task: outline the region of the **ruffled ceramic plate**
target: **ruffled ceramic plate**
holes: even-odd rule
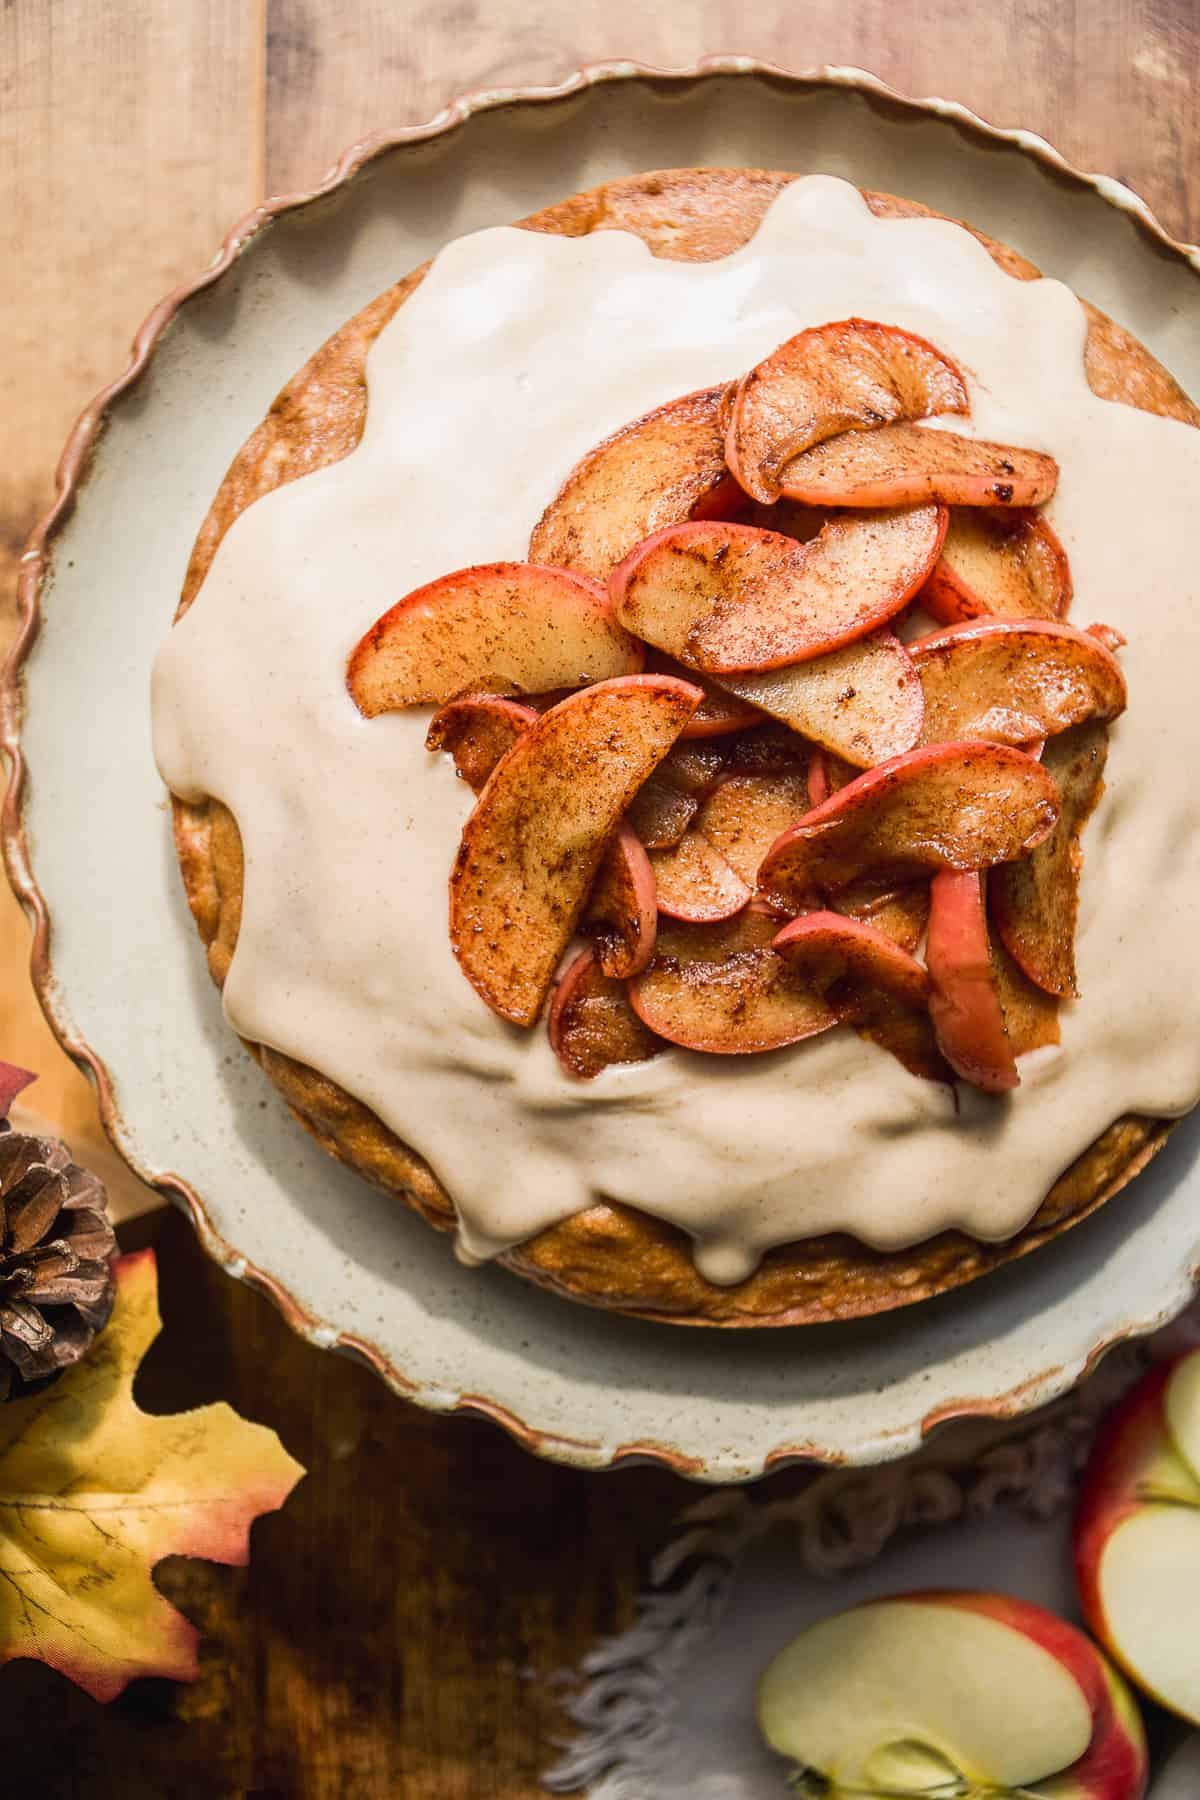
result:
[[[1172,243],[1127,189],[1074,173],[1039,139],[995,131],[943,102],[909,103],[853,70],[795,78],[730,59],[670,77],[622,66],[592,70],[553,90],[475,97],[430,123],[352,150],[315,194],[272,203],[236,227],[214,265],[146,321],[129,372],[86,413],[64,456],[61,501],[34,539],[23,569],[24,630],[9,674],[3,731],[14,768],[4,821],[9,871],[35,922],[34,981],[63,1044],[95,1074],[109,1131],[135,1170],[189,1210],[205,1246],[234,1275],[264,1288],[305,1336],[365,1357],[397,1391],[433,1409],[483,1411],[540,1453],[590,1468],[642,1453],[705,1480],[745,1479],[792,1457],[868,1462],[909,1451],[936,1422],[961,1414],[1014,1415],[1063,1391],[1110,1344],[1164,1322],[1186,1303],[1200,1259],[1200,1137],[1186,1124],[1132,1189],[1056,1245],[956,1295],[860,1324],[790,1333],[683,1333],[593,1313],[537,1292],[498,1269],[460,1269],[442,1238],[333,1163],[307,1139],[225,1025],[183,902],[167,808],[149,751],[149,663],[171,615],[194,534],[225,468],[280,386],[337,325],[452,236],[516,218],[597,182],[653,167],[738,164],[825,171],[914,197],[1006,240],[1128,324],[1194,393],[1200,393],[1200,257]]]

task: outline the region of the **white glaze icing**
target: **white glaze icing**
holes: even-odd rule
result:
[[[969,234],[943,221],[874,219],[850,185],[815,176],[788,187],[742,252],[708,265],[657,261],[633,236],[609,231],[574,240],[498,228],[452,243],[370,351],[365,434],[350,458],[272,492],[240,516],[219,548],[198,600],[170,633],[154,668],[155,755],[166,783],[183,798],[220,797],[239,819],[246,859],[242,929],[223,999],[235,1029],[320,1069],[360,1099],[427,1158],[456,1201],[464,1256],[491,1255],[608,1195],[684,1227],[710,1280],[739,1280],[771,1244],[840,1228],[879,1248],[901,1248],[951,1226],[997,1241],[1021,1228],[1063,1167],[1126,1110],[1177,1116],[1200,1099],[1200,1036],[1191,1017],[1200,961],[1200,837],[1182,743],[1200,665],[1200,580],[1194,543],[1200,433],[1093,397],[1083,374],[1084,314],[1065,286],[1006,278]],[[738,373],[798,329],[857,313],[917,330],[955,358],[968,374],[975,433],[1052,452],[1063,474],[1050,514],[1073,562],[1076,622],[1102,619],[1126,631],[1131,708],[1113,732],[1107,792],[1088,829],[1078,951],[1083,1000],[1062,1010],[1062,1048],[1022,1059],[1023,1086],[1008,1100],[960,1090],[961,1107],[847,1031],[761,1058],[715,1058],[679,1052],[581,1084],[561,1073],[541,1028],[525,1033],[493,1017],[458,971],[447,938],[446,878],[471,798],[446,758],[424,752],[425,708],[364,722],[344,691],[344,661],[365,627],[405,592],[457,566],[524,555],[530,528],[572,464],[597,439],[660,402]]]

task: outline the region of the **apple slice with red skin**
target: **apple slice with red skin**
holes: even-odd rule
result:
[[[1057,1046],[1061,1041],[1058,1001],[1031,982],[1008,952],[998,934],[994,931],[989,935],[992,969],[1005,1027],[1014,1055],[1018,1058],[1036,1049]],[[989,885],[994,884],[996,876],[994,871],[989,878]]]
[[[1000,1000],[991,959],[983,879],[980,873],[949,870],[936,875],[931,884],[931,899],[925,959],[932,984],[928,1010],[942,1054],[955,1072],[972,1085],[988,1093],[1004,1093],[1019,1085],[1020,1079]]]
[[[728,735],[763,722],[763,714],[751,705],[736,698],[732,693],[652,646],[646,646],[645,671],[667,673],[692,682],[703,690],[704,700],[681,735],[685,741]]]
[[[655,957],[647,970],[629,983],[629,999],[641,1019],[655,1034],[683,1047],[713,1054],[751,1054],[785,1047],[835,1025],[836,1015],[770,948],[779,923],[768,914],[750,908],[731,920],[710,924],[661,923]]]
[[[971,620],[908,643],[907,649],[921,680],[924,697],[923,743],[982,739],[1021,746],[1093,719],[1108,721],[1120,715],[1127,703],[1126,681],[1117,659],[1094,635],[1055,620]]]
[[[1108,738],[1105,724],[1092,721],[1048,741],[1041,762],[1060,790],[1061,809],[1055,829],[1025,860],[1011,863],[996,872],[989,889],[992,915],[1001,940],[1028,978],[1050,994],[1060,997],[1077,996],[1075,938],[1083,862],[1082,833],[1102,793]]]
[[[548,1033],[552,1047],[568,1074],[590,1080],[609,1066],[647,1061],[662,1050],[663,1044],[650,1032],[630,1006],[624,983],[604,975],[595,949],[583,949],[570,963],[556,985],[548,1017]]]
[[[833,910],[849,918],[861,920],[887,935],[904,950],[914,953],[926,933],[929,911],[929,882],[908,883],[892,890],[881,891],[865,881],[840,892],[832,901]]]
[[[1137,1707],[1116,1670],[1082,1632],[1039,1606],[1001,1594],[932,1590],[873,1600],[812,1624],[774,1657],[759,1681],[758,1720],[767,1744],[799,1766],[792,1782],[801,1795],[860,1796],[985,1796],[997,1800],[1143,1800],[1148,1776],[1148,1748]]]
[[[574,688],[639,672],[643,662],[643,648],[617,624],[608,594],[600,583],[565,570],[518,563],[497,563],[456,571],[418,589],[380,616],[352,651],[347,667],[347,687],[361,713],[368,718],[413,704],[442,704],[464,691],[485,689],[497,693],[536,693],[556,688]]]
[[[1040,452],[978,440],[920,425],[889,425],[872,432],[849,432],[819,445],[790,461],[781,472],[781,489],[786,496],[810,505],[856,508],[895,508],[937,501],[946,505],[1025,508],[1041,505],[1054,494],[1059,472],[1054,458]]]
[[[813,746],[809,764],[809,789],[811,806],[816,807],[857,777],[859,770],[854,766],[819,746]]]
[[[701,807],[695,821],[695,831],[704,836],[745,885],[747,901],[755,887],[761,860],[777,837],[808,810],[807,779],[801,771],[784,773],[731,775],[720,782]]]
[[[865,517],[841,516],[828,519],[816,537],[803,544],[778,533],[741,525],[695,522],[660,531],[640,544],[613,575],[618,617],[628,630],[676,655],[687,666],[714,675],[761,672],[813,659],[865,636],[891,619],[921,587],[937,560],[945,527],[944,508],[919,507]]]
[[[742,487],[759,502],[770,503],[780,495],[780,471],[791,458],[840,433],[869,431],[890,421],[915,419],[939,413],[965,413],[970,409],[965,384],[958,368],[926,340],[892,325],[853,318],[807,329],[788,340],[741,378],[726,409],[725,458]]]
[[[1025,509],[1012,511],[953,507],[941,555],[920,596],[920,605],[934,618],[947,626],[976,617],[1065,619],[1073,593],[1067,552],[1042,514]]]
[[[665,917],[695,923],[713,923],[730,918],[745,907],[753,896],[753,885],[742,878],[707,837],[697,829],[688,829],[674,848],[647,852],[655,880],[658,912]]]
[[[453,757],[458,774],[478,795],[498,761],[540,716],[534,708],[494,694],[467,694],[450,701],[436,713],[428,729],[425,748],[430,752],[445,751]]]
[[[1200,1726],[1200,1655],[1197,1651],[1197,1620],[1200,1615],[1200,1349],[1151,1369],[1102,1426],[1082,1485],[1074,1532],[1076,1576],[1086,1622],[1128,1674],[1156,1701]]]
[[[867,877],[878,891],[944,869],[977,869],[1025,855],[1049,834],[1059,814],[1056,783],[1041,765],[1008,746],[973,743],[930,746],[909,752],[863,774],[803,818],[772,846],[760,870],[759,888],[764,899],[791,914],[807,909],[815,896],[834,894]]]
[[[535,1021],[589,894],[603,854],[634,794],[667,752],[701,698],[699,690],[666,676],[633,676],[589,686],[548,711],[521,736],[493,770],[465,827],[450,877],[450,938],[464,974],[492,1010],[519,1025]]]
[[[952,1077],[939,1051],[928,1013],[930,979],[927,969],[886,934],[867,922],[827,911],[817,911],[792,920],[773,941],[774,950],[794,967],[831,1006],[840,1023],[855,1027],[860,1034],[895,1056],[913,1075],[948,1082]]]
[[[712,791],[725,770],[725,755],[722,749],[708,743],[689,743],[680,739],[634,798],[629,811],[629,821],[646,849],[671,848],[679,842],[707,794]]]
[[[746,504],[725,464],[723,437],[718,421],[719,387],[679,397],[625,426],[595,447],[575,466],[533,530],[528,548],[531,563],[555,565],[603,579],[633,546],[652,532],[699,515],[719,517]]]
[[[594,940],[601,971],[612,979],[625,979],[646,967],[653,955],[657,922],[657,894],[654,874],[643,846],[628,825],[623,823],[605,852],[585,908],[583,924]]]

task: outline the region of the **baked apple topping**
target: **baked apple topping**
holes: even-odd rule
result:
[[[1067,554],[1040,509],[1056,489],[1057,465],[1042,450],[984,442],[921,420],[970,415],[968,385],[955,363],[927,341],[891,325],[853,319],[798,333],[737,382],[681,396],[609,436],[569,473],[532,532],[528,560],[456,570],[399,601],[368,630],[348,659],[347,688],[363,716],[434,704],[426,748],[447,755],[477,797],[449,877],[449,939],[464,974],[490,1009],[520,1028],[547,1018],[550,1043],[565,1071],[584,1080],[675,1046],[719,1056],[777,1052],[840,1026],[853,1029],[919,1078],[1003,1094],[1020,1083],[1019,1057],[1059,1043],[1058,1006],[1078,993],[1075,947],[1084,828],[1102,790],[1109,727],[1127,705],[1118,631],[1066,622],[1073,589]]]

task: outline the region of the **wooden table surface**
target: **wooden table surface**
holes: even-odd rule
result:
[[[0,574],[11,619],[11,580],[24,536],[51,492],[54,460],[74,414],[121,363],[135,324],[164,291],[207,261],[225,227],[264,194],[312,184],[344,145],[375,128],[423,119],[464,88],[555,80],[582,61],[627,57],[672,66],[716,50],[752,53],[795,68],[833,61],[869,67],[906,92],[950,94],[993,120],[1039,131],[1076,163],[1114,173],[1147,197],[1170,231],[1200,239],[1200,7],[1195,0],[831,0],[676,0],[630,13],[601,0],[337,0],[6,0],[0,11],[0,217],[4,222],[4,402],[0,410]],[[652,1469],[589,1477],[534,1462],[489,1425],[431,1418],[392,1399],[370,1374],[293,1339],[268,1304],[207,1264],[179,1216],[158,1211],[123,1225],[124,1244],[158,1247],[166,1327],[139,1388],[144,1405],[172,1410],[218,1396],[275,1428],[311,1471],[284,1511],[256,1525],[248,1571],[180,1561],[162,1565],[158,1581],[204,1631],[202,1675],[192,1688],[144,1681],[104,1709],[37,1664],[0,1670],[0,1790],[96,1800],[311,1796],[313,1800],[506,1800],[533,1794],[561,1720],[545,1677],[627,1619],[646,1558],[693,1489]],[[25,925],[7,889],[0,889],[0,1054],[44,1072],[30,1100],[87,1154],[104,1155],[89,1088],[50,1039],[27,986]],[[136,1211],[145,1191],[114,1175],[122,1211]]]

